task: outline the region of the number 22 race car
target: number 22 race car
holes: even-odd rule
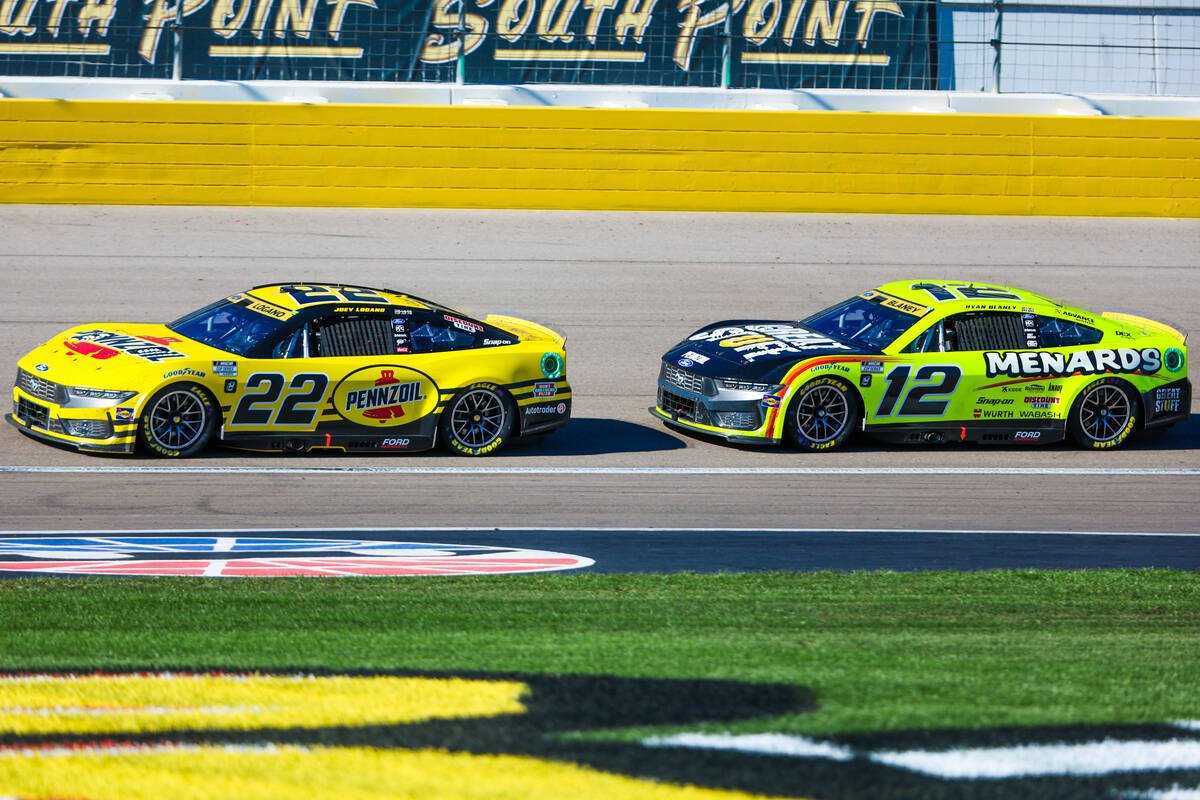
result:
[[[1131,312],[1106,311],[1098,316],[1023,290],[967,282],[899,281],[852,297],[799,322],[732,320],[706,325],[669,350],[662,359],[654,415],[671,425],[741,443],[787,443],[811,452],[837,448],[857,429],[894,442],[1037,443],[1072,439],[1086,449],[1116,449],[1138,430],[1161,429],[1189,417],[1191,400],[1185,331]]]
[[[96,324],[76,327],[54,337],[19,360],[11,423],[31,436],[84,451],[130,453],[139,442],[150,453],[168,457],[192,456],[214,439],[240,449],[297,452],[319,449],[338,451],[426,450],[438,442],[453,452],[473,456],[493,454],[512,437],[545,434],[568,424],[572,394],[565,376],[565,337],[537,323],[496,314],[479,321],[436,303],[399,292],[338,284],[271,284],[228,297],[168,324]]]

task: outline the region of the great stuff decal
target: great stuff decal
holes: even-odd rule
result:
[[[67,537],[0,537],[0,572],[88,575],[219,577],[446,575],[529,573],[575,569],[593,565],[593,559],[562,553],[496,546],[488,546],[361,540],[220,536],[75,536]]]
[[[777,355],[783,353],[801,353],[808,350],[850,350],[848,346],[801,326],[784,323],[771,324],[755,324],[738,327],[720,327],[692,335],[688,341],[707,342],[718,342],[720,347],[729,348],[747,362],[752,362],[760,357]]]
[[[349,421],[365,426],[376,428],[404,425],[424,417],[436,408],[439,397],[438,388],[428,376],[415,370],[393,365],[377,365],[358,370],[345,377],[334,390],[334,405],[338,414]]]
[[[149,336],[137,337],[96,329],[73,334],[63,343],[68,349],[78,354],[102,360],[110,358],[122,352],[153,362],[185,357],[185,354],[173,350],[165,345],[182,341],[175,337],[155,337]]]
[[[1148,374],[1158,371],[1162,364],[1160,350],[1153,348],[1141,349],[1120,348],[1081,351],[1070,353],[1041,351],[1035,352],[998,352],[990,351],[985,353],[987,376],[994,377],[998,375],[1038,377],[1056,377],[1076,374],[1117,373],[1133,373],[1138,372]]]

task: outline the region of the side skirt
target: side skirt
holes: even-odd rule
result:
[[[957,424],[948,422],[865,425],[865,434],[891,443],[908,444],[966,443],[979,444],[1026,444],[1059,442],[1066,438],[1066,425],[1064,420],[1036,419],[981,423],[974,421]]]

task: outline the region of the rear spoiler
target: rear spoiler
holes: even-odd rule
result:
[[[1113,308],[1102,311],[1102,317],[1146,330],[1168,335],[1178,339],[1181,343],[1186,341],[1189,332],[1180,326],[1165,322],[1151,319],[1140,312],[1127,309]]]
[[[482,321],[503,329],[517,336],[523,341],[538,340],[553,342],[559,346],[565,346],[566,336],[557,332],[546,326],[535,322],[516,317],[498,314],[490,314]]]

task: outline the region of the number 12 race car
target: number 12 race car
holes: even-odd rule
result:
[[[423,450],[439,441],[452,452],[474,456],[492,454],[512,437],[547,433],[568,424],[572,395],[565,376],[565,337],[539,324],[498,314],[478,321],[444,306],[398,292],[338,284],[272,284],[231,296],[167,324],[95,324],[72,328],[29,353],[19,361],[11,423],[33,437],[91,452],[132,452],[139,441],[150,453],[170,457],[194,455],[214,438],[239,449],[298,452],[316,449],[347,451]]]
[[[1138,430],[1160,429],[1189,417],[1191,401],[1184,330],[1130,312],[1110,311],[1095,315],[1023,290],[966,282],[900,281],[862,293],[798,322],[733,320],[713,324],[691,334],[662,357],[657,404],[650,412],[673,426],[742,443],[788,443],[808,451],[836,449],[857,429],[897,442],[1035,443],[1072,439],[1086,449],[1118,448]]]

